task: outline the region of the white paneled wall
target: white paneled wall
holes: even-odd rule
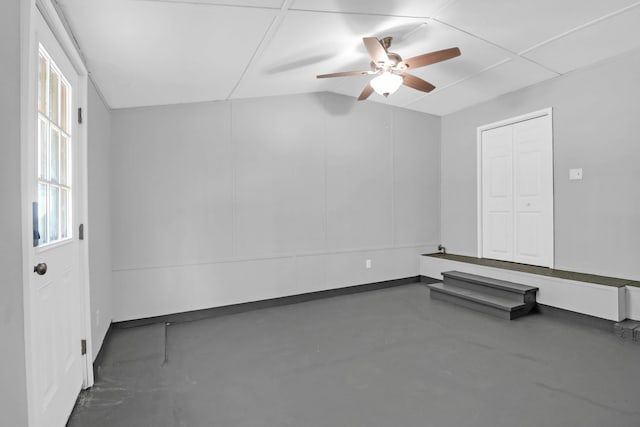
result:
[[[88,96],[88,151],[87,155],[88,169],[88,194],[89,224],[88,231],[91,313],[93,357],[97,356],[113,317],[112,297],[111,244],[111,191],[110,187],[111,165],[110,159],[111,147],[111,112],[105,106],[92,83],[90,82]]]
[[[322,107],[314,97],[287,97],[283,98],[266,98],[253,101],[240,101],[229,104],[233,117],[232,122],[235,174],[235,205],[234,220],[236,255],[242,258],[272,256],[282,254],[324,252],[325,190],[325,163],[324,159],[326,135]]]
[[[115,320],[125,320],[284,296],[419,275],[418,254],[434,250],[439,242],[440,204],[440,118],[373,103],[358,103],[350,98],[329,94],[315,94],[122,110],[113,111],[112,198],[113,237],[112,248]],[[365,268],[366,259],[373,261],[370,270]]]
[[[479,126],[553,106],[555,268],[640,281],[640,238],[640,169],[637,165],[640,153],[637,135],[637,124],[640,113],[640,86],[636,83],[640,71],[640,50],[632,53],[495,99],[442,118],[442,240],[449,253],[477,256],[477,210],[476,133]],[[583,180],[568,180],[571,168],[584,168]]]

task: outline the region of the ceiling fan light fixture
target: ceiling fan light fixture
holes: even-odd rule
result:
[[[399,75],[390,72],[386,71],[371,80],[370,84],[374,91],[379,94],[386,97],[391,94],[395,93],[402,84],[403,82],[403,77]]]

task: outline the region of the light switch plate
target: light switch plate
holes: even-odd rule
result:
[[[569,172],[569,179],[572,180],[582,180],[583,176],[583,172],[582,168],[576,168],[574,169],[570,169]]]

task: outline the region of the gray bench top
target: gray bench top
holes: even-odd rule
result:
[[[425,256],[491,267],[523,272],[557,278],[577,281],[615,287],[633,286],[640,287],[640,282],[628,279],[609,277],[577,272],[552,269],[544,267],[530,265],[511,262],[488,259],[478,258],[468,256],[449,254],[433,253],[435,254],[422,254]]]

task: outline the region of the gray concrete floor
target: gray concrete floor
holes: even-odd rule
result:
[[[164,324],[115,330],[106,346],[103,367],[94,387],[82,393],[68,426],[154,426],[209,426],[384,427],[423,426],[445,427],[640,426],[640,345],[617,338],[614,334],[564,320],[536,314],[510,322],[430,299],[427,287],[417,284],[172,325],[165,328]]]

